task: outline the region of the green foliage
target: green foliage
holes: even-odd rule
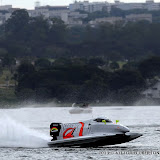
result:
[[[35,61],[35,66],[39,68],[46,68],[51,66],[51,63],[48,59],[42,58],[39,59]]]
[[[4,58],[3,57],[7,55],[5,54],[8,54],[7,50],[4,48],[0,48],[0,58]]]
[[[56,59],[53,64],[53,66],[67,66],[72,64],[70,63],[72,63],[70,59],[62,58],[58,58],[60,59]]]
[[[34,45],[34,42],[36,46],[36,43],[42,43],[42,41],[46,41],[48,37],[49,25],[49,23],[47,19],[43,19],[45,18],[42,16],[38,16],[40,17],[32,18],[31,17],[30,22],[27,29],[28,34],[28,38],[33,44],[31,45]]]
[[[123,58],[121,54],[119,52],[115,51],[111,51],[111,52],[107,54],[108,59],[111,61],[116,61],[123,60]]]
[[[116,71],[113,75],[109,82],[111,90],[114,89],[112,90],[117,90],[122,89],[128,87],[134,87],[136,89],[143,87],[144,87],[145,82],[143,78],[139,72],[135,71],[123,70],[118,70],[120,71]]]
[[[2,59],[2,65],[3,67],[8,66],[10,67],[11,66],[16,64],[15,58],[12,57],[8,54],[6,54]]]
[[[63,43],[65,39],[66,35],[66,26],[62,20],[53,18],[53,19],[50,20],[51,26],[49,30],[49,35],[48,39],[49,37],[49,42],[54,43]]]
[[[83,36],[85,36],[84,32],[86,31],[84,27],[82,26],[75,26],[71,28],[68,28],[67,30],[67,34],[66,39],[67,43],[72,44],[78,44],[83,42]]]
[[[0,104],[4,107],[6,104],[7,106],[11,104],[12,105],[18,101],[18,99],[14,92],[14,88],[0,88]]]
[[[22,63],[18,68],[17,70],[18,74],[18,80],[21,81],[22,79],[23,77],[24,79],[24,76],[31,74],[35,71],[35,69],[33,65],[27,61],[26,61],[22,62]]]
[[[93,58],[89,59],[89,65],[102,66],[106,63],[105,62],[102,58],[98,57],[97,58]]]
[[[18,84],[16,92],[17,96],[21,99],[33,99],[37,101],[43,101],[51,99],[56,99],[62,102],[69,102],[71,103],[77,101],[81,101],[94,102],[99,101],[104,102],[108,100],[112,102],[113,101],[129,104],[129,102],[136,100],[139,96],[141,91],[145,85],[145,81],[141,75],[138,71],[120,70],[113,72],[109,72],[99,69],[99,65],[105,64],[104,62],[98,58],[92,59],[92,65],[89,64],[90,60],[82,59],[77,59],[58,59],[54,61],[53,66],[48,67],[42,69],[36,66],[36,72],[28,63],[27,66],[23,64],[18,68]],[[131,91],[132,94],[127,94]],[[28,91],[28,93],[23,93]],[[127,101],[125,100],[127,96]]]
[[[17,92],[17,97],[20,99],[18,100],[24,101],[33,100],[31,101],[35,100],[35,93],[32,89],[28,88],[25,88],[23,89],[19,92]]]
[[[47,58],[59,58],[63,57],[67,58],[80,57],[84,57],[88,58],[95,57],[103,57],[104,59],[108,59],[108,61],[124,61],[122,60],[136,61],[142,58],[151,54],[158,55],[160,54],[160,23],[155,23],[151,24],[147,22],[138,22],[125,24],[123,23],[118,23],[115,25],[107,24],[101,24],[94,28],[88,26],[78,26],[69,28],[65,25],[63,21],[57,18],[47,19],[42,16],[33,18],[30,18],[25,10],[18,10],[13,13],[10,19],[6,22],[5,27],[5,33],[0,27],[0,48],[4,49],[2,54],[4,54],[4,51],[13,57],[22,57],[27,56]],[[124,11],[114,8],[113,8],[111,12],[111,16],[122,14],[126,15],[132,13],[140,13],[139,10],[128,11]],[[92,13],[88,16],[93,16],[91,19],[97,14],[97,17],[100,13],[100,17],[108,16],[106,11]],[[160,13],[156,12],[152,12],[156,16],[160,16]]]
[[[123,69],[132,70],[136,70],[138,68],[138,64],[136,62],[130,61],[132,62],[129,62],[125,64],[121,67],[123,67]]]
[[[139,70],[143,76],[143,77],[148,78],[152,78],[156,76],[160,76],[160,57],[152,57],[150,58],[149,58],[141,62],[140,63],[138,67]]]
[[[8,19],[5,25],[5,29],[6,33],[17,33],[19,32],[27,26],[25,25],[28,25],[29,20],[29,16],[27,11],[24,9],[20,9],[22,10],[17,10],[12,13],[11,18]]]
[[[91,102],[98,101],[105,102],[108,100],[114,102],[119,102],[127,104],[134,101],[139,98],[142,90],[145,85],[145,79],[149,78],[153,78],[160,75],[160,57],[152,57],[137,64],[138,61],[151,55],[160,56],[160,23],[149,23],[144,21],[125,24],[123,23],[118,23],[115,25],[107,24],[101,24],[94,28],[86,26],[67,27],[62,20],[54,18],[52,19],[47,19],[42,16],[33,18],[30,18],[25,10],[18,10],[13,13],[4,26],[0,26],[0,57],[2,61],[2,66],[8,68],[15,64],[15,58],[30,57],[37,59],[34,67],[29,61],[23,61],[12,78],[16,81],[16,94],[19,99],[24,100],[34,100],[41,101],[51,99],[56,99],[63,102],[88,101]],[[131,13],[140,13],[140,10],[124,11],[113,8],[110,16],[124,16]],[[95,19],[97,17],[105,17],[109,16],[105,11],[89,14],[89,19],[86,19],[86,21]],[[160,17],[160,12],[152,12],[156,18]],[[53,59],[53,64],[47,59]],[[119,65],[118,61],[121,61],[121,65]],[[2,75],[7,79],[7,75]]]
[[[115,71],[116,70],[120,68],[119,64],[116,62],[111,62],[109,65],[111,69]]]

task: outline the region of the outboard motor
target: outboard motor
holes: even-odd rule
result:
[[[50,128],[50,136],[54,137],[53,138],[52,141],[57,140],[57,135],[58,137],[61,129],[61,123],[51,123]]]

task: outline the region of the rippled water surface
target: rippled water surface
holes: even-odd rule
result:
[[[69,111],[70,107],[65,107],[41,106],[28,106],[24,108],[14,109],[0,109],[0,160],[28,160],[32,159],[43,160],[49,160],[53,159],[68,160],[75,159],[79,160],[92,159],[105,159],[103,160],[117,159],[140,160],[138,159],[159,160],[160,158],[160,107],[147,106],[145,107],[125,107],[121,106],[109,107],[94,107],[92,114],[70,114]],[[123,144],[111,146],[107,146],[96,148],[48,148],[47,143],[51,139],[49,136],[49,127],[51,122],[76,122],[98,117],[103,116],[107,117],[113,121],[120,120],[120,123],[129,127],[132,132],[138,132],[143,134],[143,136],[133,141]]]

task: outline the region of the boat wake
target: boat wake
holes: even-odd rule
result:
[[[19,123],[15,121],[9,117],[5,116],[2,116],[0,119],[0,145],[1,149],[3,147],[10,148],[14,147],[31,148],[37,148],[46,147],[48,146],[47,143],[49,139],[50,138],[41,133],[34,130],[30,129]]]

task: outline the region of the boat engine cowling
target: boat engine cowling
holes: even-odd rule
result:
[[[51,123],[50,128],[50,136],[54,137],[53,138],[52,140],[57,140],[57,135],[58,137],[61,129],[61,124],[59,123]]]

